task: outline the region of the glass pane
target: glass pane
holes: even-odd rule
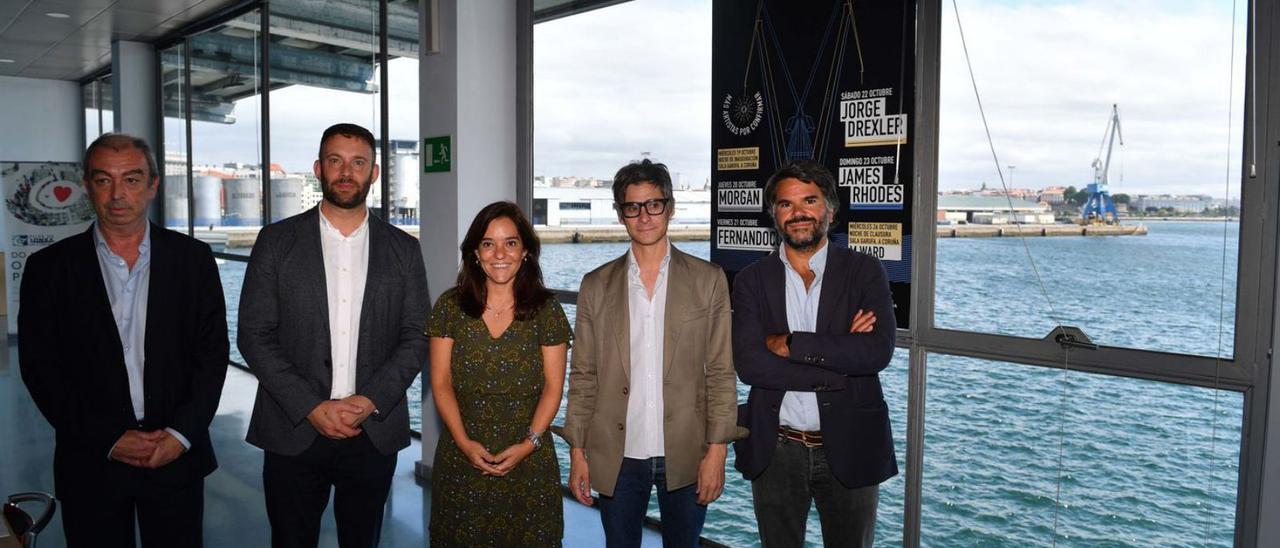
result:
[[[952,3],[943,2],[938,227],[935,326],[1040,339],[1059,323],[1081,327],[1097,344],[1230,358],[1233,354],[1243,104],[1245,5],[1233,11],[1233,1],[1118,5],[1092,3],[979,0],[960,4],[959,22]],[[957,23],[961,23],[999,162],[994,162],[975,97]],[[1111,203],[1119,215],[1112,225]]]
[[[106,75],[98,80],[98,89],[100,100],[99,106],[101,110],[100,115],[101,129],[100,133],[107,133],[116,131],[114,115],[114,93],[111,75]]]
[[[100,107],[100,94],[97,81],[92,81],[82,86],[82,100],[85,111],[85,149],[95,139],[101,134],[101,127],[99,119]]]
[[[711,100],[710,84],[711,42],[711,1],[683,2],[638,0],[537,24],[534,28],[534,170],[532,219],[546,243],[577,241],[627,241],[612,207],[611,176],[626,163],[646,158],[667,164],[672,177],[676,210],[669,233],[681,249],[704,258],[709,257],[710,219],[709,165]],[[582,274],[625,251],[625,245],[592,244],[551,248],[542,263],[549,287],[577,289]],[[637,19],[651,22],[661,35],[634,32]]]
[[[230,339],[230,360],[242,365],[246,363],[237,346],[238,308],[247,262],[220,258],[216,258],[226,306],[229,339]]]
[[[270,223],[293,216],[317,204],[321,198],[319,182],[313,171],[323,130],[339,122],[358,124],[372,132],[376,141],[380,136],[377,113],[379,99],[375,60],[378,49],[378,2],[374,0],[350,0],[339,3],[329,3],[323,9],[310,7],[305,3],[286,2],[272,7],[271,16],[271,201]],[[375,183],[366,198],[369,207],[380,208],[381,186]],[[380,154],[375,161],[381,163]]]
[[[925,546],[1026,545],[1090,546],[1109,545],[1179,546],[1186,545],[1232,546],[1233,540],[1243,399],[1240,393],[936,354],[930,354],[928,368],[921,540]]]
[[[210,242],[217,249],[236,249],[250,246],[262,221],[262,197],[259,59],[260,38],[256,30],[257,12],[252,12],[191,38],[192,135],[195,236]]]
[[[419,71],[418,2],[388,3],[388,86],[389,131],[392,155],[383,175],[388,179],[390,209],[388,219],[394,224],[403,225],[406,230],[415,234],[419,221],[419,173],[421,166],[418,147],[419,137]],[[375,77],[380,79],[380,71]]]
[[[168,228],[186,233],[188,229],[189,202],[188,198],[186,116],[187,99],[184,87],[184,47],[180,44],[161,52],[161,87],[163,118],[163,147],[157,147],[164,151],[163,166],[164,225]]]

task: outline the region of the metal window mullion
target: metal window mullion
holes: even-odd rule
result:
[[[921,335],[932,327],[934,320],[936,225],[936,197],[938,166],[940,79],[940,34],[941,0],[920,0],[916,3],[915,110],[916,151],[913,157],[913,177],[912,276],[909,332],[912,343],[909,351],[906,474],[902,539],[904,548],[919,548],[921,540],[923,487],[924,435],[926,420],[927,351],[920,343]]]
[[[534,115],[533,50],[534,46],[533,35],[534,13],[532,0],[518,0],[517,5],[516,114],[517,147],[516,152],[516,203],[532,217],[534,158]]]
[[[98,128],[96,134],[98,137],[104,133],[103,128],[104,123],[103,106],[104,101],[101,96],[102,92],[102,79],[101,78],[94,80],[95,88],[95,95],[97,99]],[[88,144],[86,144],[87,149]]]
[[[379,0],[378,18],[379,22],[377,62],[380,67],[379,109],[380,137],[382,150],[381,159],[383,172],[380,178],[382,219],[391,221],[389,188],[391,151],[390,146],[389,113],[389,104],[388,5],[388,0]]]
[[[271,218],[271,209],[270,160],[271,156],[270,135],[270,88],[270,2],[262,2],[260,9],[260,79],[259,83],[260,95],[261,169],[260,191],[262,192],[262,223],[265,227]]]
[[[193,114],[192,99],[193,92],[191,78],[191,37],[185,37],[182,44],[183,57],[182,80],[182,90],[181,95],[184,107],[184,121],[186,160],[186,170],[188,234],[194,237],[194,217],[196,209],[195,205],[192,130],[192,118]]]
[[[155,149],[158,157],[154,158],[159,173],[152,173],[153,177],[158,177],[158,186],[153,202],[153,211],[158,211],[158,225],[166,226],[166,190],[168,175],[167,170],[168,138],[164,123],[165,117],[165,109],[163,71],[163,50],[153,47],[152,52],[154,56],[153,70],[156,78],[154,90],[157,98],[153,106],[156,117],[155,133],[156,137]]]
[[[907,429],[906,468],[902,540],[904,547],[916,547],[920,546],[922,504],[923,468],[927,366],[927,352],[918,346],[913,345],[909,352]]]
[[[1237,311],[1237,356],[1241,356],[1240,348],[1251,348],[1250,362],[1253,367],[1253,386],[1245,395],[1242,442],[1237,483],[1236,546],[1258,546],[1273,545],[1280,540],[1280,524],[1264,515],[1264,509],[1280,503],[1280,428],[1280,410],[1273,403],[1276,398],[1272,389],[1272,349],[1280,335],[1276,324],[1280,306],[1276,293],[1280,226],[1274,213],[1280,205],[1275,181],[1280,171],[1280,155],[1275,147],[1262,144],[1276,143],[1280,135],[1280,109],[1271,109],[1272,100],[1280,101],[1280,88],[1274,75],[1280,74],[1280,43],[1271,38],[1280,22],[1280,13],[1274,1],[1248,3],[1250,11],[1246,45],[1244,152],[1245,168],[1241,173],[1248,177],[1249,150],[1256,150],[1260,156],[1252,159],[1257,165],[1256,177],[1246,178],[1241,190],[1241,212],[1239,304]],[[1256,288],[1256,294],[1245,293],[1249,288]],[[1260,135],[1258,144],[1250,140]]]

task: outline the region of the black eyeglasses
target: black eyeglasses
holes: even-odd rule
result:
[[[652,216],[661,215],[665,210],[668,203],[673,200],[668,199],[651,199],[644,202],[624,202],[620,204],[615,203],[614,208],[625,218],[634,218],[640,215],[642,207],[645,212]]]

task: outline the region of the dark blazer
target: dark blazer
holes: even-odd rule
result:
[[[54,477],[58,497],[72,495],[126,477],[137,485],[178,486],[210,474],[217,466],[207,429],[217,410],[229,359],[225,307],[218,269],[208,244],[152,224],[150,274],[144,356],[145,416],[140,425],[133,412],[122,346],[110,306],[90,228],[29,256],[20,290],[19,331],[19,358],[22,376],[38,408],[56,430]],[[191,442],[190,449],[170,464],[155,470],[142,470],[106,458],[112,446],[127,429],[175,429]],[[114,474],[126,468],[135,473]]]
[[[329,398],[332,384],[331,353],[326,284],[317,207],[263,228],[257,238],[247,268],[239,306],[238,347],[260,383],[246,441],[262,449],[284,455],[298,455],[308,448],[319,434],[305,417],[318,405]],[[379,411],[362,425],[373,445],[386,456],[409,445],[409,418],[405,392],[426,363],[428,342],[424,332],[429,306],[425,270],[418,240],[371,214],[368,223],[368,270],[359,325],[356,371],[356,393],[368,397]]]
[[[735,279],[733,291],[733,341],[735,365],[742,381],[752,387],[747,404],[739,406],[739,424],[750,428],[751,436],[735,443],[736,467],[748,480],[756,478],[768,466],[776,446],[780,404],[787,391],[816,391],[825,452],[834,476],[848,488],[878,484],[898,473],[887,410],[878,376],[893,357],[896,327],[892,300],[885,270],[876,258],[828,243],[829,250],[823,278],[815,333],[794,332],[790,348],[790,358],[782,358],[767,350],[765,335],[789,332],[786,308],[784,264],[777,250],[741,271]],[[872,333],[849,334],[850,323],[858,309],[874,311],[877,320]]]

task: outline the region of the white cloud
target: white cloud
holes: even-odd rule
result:
[[[1112,192],[1223,194],[1230,161],[1232,193],[1238,195],[1243,91],[1243,33],[1237,39],[1233,105],[1228,105],[1232,23],[1230,3],[1135,2],[1122,5],[1107,1],[1088,0],[1066,3],[959,2],[960,15],[979,88],[1001,165],[1015,164],[1015,186],[1084,185],[1092,181],[1091,161],[1097,156],[1112,103],[1119,104],[1124,148],[1117,144],[1111,170]],[[944,2],[943,14],[940,167],[941,188],[971,188],[983,181],[998,187],[999,177],[981,126],[951,2]],[[1242,30],[1244,13],[1237,13],[1236,30]],[[1228,107],[1232,109],[1231,128],[1228,124]]]

